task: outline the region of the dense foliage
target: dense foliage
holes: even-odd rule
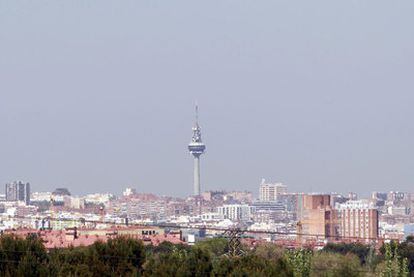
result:
[[[90,246],[73,248],[46,250],[40,240],[34,237],[23,239],[8,235],[3,235],[0,239],[0,276],[195,276],[290,276],[295,277],[332,276],[372,276],[407,277],[413,271],[414,255],[413,239],[409,238],[406,242],[399,244],[395,243],[387,244],[378,252],[372,247],[359,244],[329,244],[320,251],[313,251],[304,249],[294,250],[286,250],[269,243],[243,249],[243,255],[239,257],[233,257],[226,255],[228,249],[226,240],[222,238],[205,240],[198,243],[194,246],[176,245],[169,243],[163,243],[158,246],[145,246],[139,241],[125,237],[112,239],[105,243],[97,242]]]

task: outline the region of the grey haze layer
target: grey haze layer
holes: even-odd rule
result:
[[[414,1],[349,1],[284,1],[274,0],[252,1],[178,1],[36,0],[0,0],[0,184],[15,180],[30,182],[33,190],[49,190],[66,185],[74,194],[98,191],[120,192],[125,186],[134,186],[140,191],[177,195],[189,195],[192,191],[193,160],[186,149],[191,137],[194,102],[198,100],[204,142],[209,146],[201,165],[203,189],[244,189],[256,191],[261,178],[284,182],[292,191],[353,191],[365,193],[371,190],[411,190],[414,179],[413,163],[414,149],[414,92]]]

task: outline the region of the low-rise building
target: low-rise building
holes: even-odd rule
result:
[[[228,205],[224,205],[217,208],[218,213],[224,217],[224,219],[229,219],[233,221],[249,221],[251,217],[251,207],[247,205],[243,204],[226,204]]]

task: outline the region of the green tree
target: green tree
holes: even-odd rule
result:
[[[44,276],[47,271],[48,256],[44,247],[40,239],[38,239],[36,235],[32,235],[25,239],[19,238],[13,235],[3,235],[0,239],[0,271],[2,275],[7,276]]]
[[[223,255],[228,252],[228,243],[227,239],[223,238],[211,238],[213,239],[202,240],[204,241],[197,242],[195,246],[209,252],[213,257],[217,257]]]
[[[155,250],[144,265],[144,276],[208,276],[212,269],[211,256],[209,252],[198,247],[191,248],[173,247],[170,252],[164,251],[159,251]]]
[[[71,248],[55,249],[51,250],[49,254],[49,272],[51,276],[82,276],[91,276],[92,272],[89,268],[87,257],[87,247],[75,247],[77,248],[69,247]]]
[[[323,251],[314,254],[312,261],[311,272],[311,276],[320,277],[318,276],[329,277],[342,276],[353,277],[364,276],[368,271],[363,269],[357,256],[351,253],[345,254],[334,253]]]
[[[145,260],[145,250],[141,241],[124,237],[117,238],[108,240],[106,243],[102,242],[97,242],[90,246],[86,247],[81,247],[62,249],[56,249],[50,252],[50,257],[49,272],[51,276],[134,276],[142,272],[142,265]]]
[[[236,277],[241,276],[274,276],[281,277],[294,276],[290,268],[287,264],[285,259],[279,259],[276,261],[265,259],[251,253],[249,253],[241,257],[229,257],[223,256],[219,259],[216,260],[213,264],[213,270],[211,276],[223,277],[226,276],[232,276]]]
[[[288,262],[291,267],[292,268],[294,277],[306,277],[310,276],[312,253],[310,250],[304,249],[297,249],[299,250],[295,250],[287,252],[287,258]]]
[[[334,253],[339,253],[344,255],[350,253],[356,255],[359,259],[362,265],[366,264],[371,247],[368,245],[364,245],[360,243],[342,243],[336,244],[332,243],[328,243],[323,249],[323,251]]]
[[[254,250],[254,254],[261,258],[273,261],[278,261],[279,259],[283,259],[285,256],[285,250],[281,247],[273,243],[265,243],[257,246]]]
[[[102,276],[119,276],[132,275],[141,272],[145,257],[145,251],[142,242],[135,239],[124,237],[119,237],[114,239],[110,239],[105,243],[101,242],[97,242],[88,248],[88,262],[93,269],[93,273],[98,273]]]
[[[414,237],[412,236],[408,236],[405,241],[399,244],[398,250],[399,254],[402,258],[406,258],[407,260],[409,272],[414,273]]]
[[[407,258],[400,258],[398,251],[398,243],[392,242],[384,245],[385,254],[384,259],[385,259],[383,267],[380,270],[380,276],[385,277],[408,277],[409,275]]]

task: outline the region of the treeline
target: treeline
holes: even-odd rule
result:
[[[109,240],[105,243],[97,242],[91,246],[60,249],[46,250],[40,240],[35,237],[21,239],[8,235],[3,235],[0,239],[0,276],[290,276],[294,277],[327,276],[371,276],[404,277],[410,276],[410,272],[414,273],[414,239],[410,238],[405,242],[400,244],[394,243],[386,244],[378,254],[373,247],[357,244],[329,244],[323,249],[319,251],[303,250],[285,250],[273,244],[261,244],[255,247],[243,249],[243,255],[236,257],[227,256],[227,241],[221,238],[206,240],[198,243],[194,246],[176,245],[169,243],[163,243],[158,246],[144,246],[142,242],[124,237]]]

